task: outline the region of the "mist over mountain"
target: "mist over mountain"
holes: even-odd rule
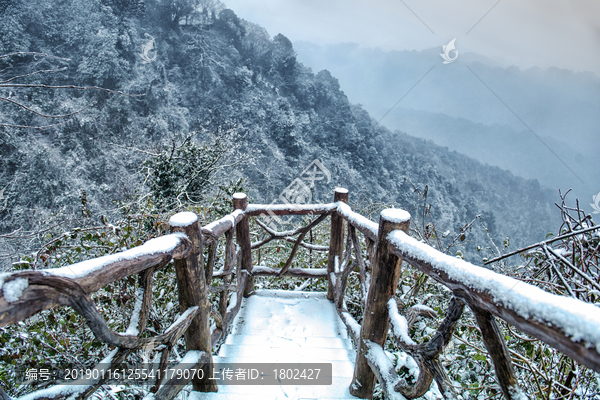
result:
[[[44,112],[64,115],[82,109],[60,125],[42,129],[23,129],[11,125],[44,125],[45,118],[5,102],[0,104],[4,126],[0,127],[0,188],[4,205],[0,212],[1,232],[9,232],[66,207],[76,207],[84,190],[91,208],[105,213],[114,202],[144,189],[145,173],[142,164],[147,155],[200,127],[212,133],[234,129],[242,153],[249,154],[252,160],[226,178],[245,177],[253,201],[270,203],[315,159],[321,160],[331,173],[330,190],[318,194],[313,201],[330,201],[336,185],[350,189],[351,203],[361,199],[371,202],[393,202],[407,208],[415,205],[415,188],[428,192],[429,213],[440,231],[456,231],[479,214],[488,232],[479,224],[463,247],[468,259],[479,262],[475,244],[489,242],[488,234],[498,243],[509,235],[512,248],[543,239],[548,232],[557,229],[558,214],[554,205],[558,193],[541,187],[539,183],[485,164],[427,140],[389,129],[376,122],[381,117],[358,105],[355,93],[388,84],[387,96],[370,108],[396,103],[402,85],[388,80],[396,73],[412,85],[427,71],[428,52],[416,52],[385,73],[366,75],[353,86],[343,80],[349,75],[337,70],[338,62],[323,70],[305,67],[290,40],[280,33],[272,37],[263,28],[241,18],[215,0],[164,2],[158,0],[132,1],[87,0],[41,1],[12,3],[2,11],[0,30],[0,54],[27,51],[41,52],[69,60],[55,61],[24,55],[3,60],[5,77],[42,68],[63,69],[50,75],[27,75],[21,81],[58,85],[96,85],[141,96],[130,97],[95,91],[46,91],[39,89],[1,92]],[[432,82],[423,81],[422,92],[416,99],[405,99],[409,104],[436,105],[451,116],[469,107],[428,94],[428,90],[449,80],[443,73]],[[433,135],[451,122],[444,114],[425,127]],[[373,51],[355,66],[344,64],[349,70],[360,69],[367,57],[376,63],[379,52]],[[471,79],[472,90],[490,96],[480,83]],[[423,115],[417,106],[408,121],[419,121]],[[506,110],[497,108],[493,117],[500,120]],[[468,103],[475,107],[481,101],[476,96]],[[470,141],[465,135],[455,141]]]
[[[295,43],[299,59],[313,69],[327,68],[338,78],[350,101],[362,104],[383,125],[391,129],[399,129],[411,135],[429,139],[488,164],[498,166],[530,179],[538,179],[542,185],[555,190],[572,188],[585,206],[600,189],[600,178],[596,172],[600,167],[598,131],[600,124],[600,78],[592,73],[579,73],[557,68],[540,69],[536,67],[523,70],[477,54],[460,52],[460,43],[456,43],[459,56],[455,62],[444,66],[440,56],[441,48],[418,51],[384,51],[351,44],[320,46],[305,42]],[[407,96],[397,103],[408,92]]]

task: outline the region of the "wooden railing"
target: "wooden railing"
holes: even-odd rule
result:
[[[253,295],[255,276],[322,278],[328,279],[327,297],[333,302],[358,351],[350,393],[360,398],[372,398],[376,378],[390,399],[416,398],[425,394],[434,379],[445,398],[456,398],[456,394],[438,357],[451,340],[453,332],[466,304],[472,309],[505,397],[509,399],[524,398],[511,363],[508,350],[494,318],[500,318],[548,344],[593,370],[600,372],[600,308],[575,299],[553,295],[527,284],[441,253],[409,236],[410,214],[398,209],[384,209],[377,224],[356,213],[347,205],[348,193],[345,189],[336,189],[333,203],[318,205],[248,205],[246,194],[237,193],[233,197],[234,212],[201,228],[196,215],[188,212],[176,214],[170,220],[171,234],[152,240],[134,249],[60,268],[38,271],[21,271],[0,276],[0,326],[17,323],[41,311],[58,306],[69,306],[82,315],[97,339],[116,348],[96,368],[118,368],[130,353],[140,349],[161,351],[161,369],[167,364],[170,352],[176,341],[184,334],[187,352],[181,363],[181,368],[205,369],[204,379],[174,378],[167,382],[156,381],[148,398],[171,399],[191,380],[195,391],[217,391],[214,381],[209,380],[213,347],[225,339],[244,297]],[[429,342],[415,344],[408,335],[407,319],[399,313],[393,297],[400,277],[403,260],[453,291],[445,318]],[[137,273],[139,281],[139,295],[126,334],[111,331],[90,297],[92,293],[113,282]],[[174,259],[181,317],[162,333],[149,338],[143,337],[151,305],[154,273]],[[308,225],[291,231],[278,232],[256,219],[268,236],[251,244],[249,218],[264,215],[316,215]],[[409,385],[396,374],[394,366],[385,355],[383,348],[389,331],[399,346],[416,360],[420,369],[417,381]],[[281,269],[252,264],[252,252],[275,239],[294,243],[291,253]],[[85,385],[66,385],[42,390],[26,395],[27,399],[56,398],[72,395],[78,398],[87,398],[105,382],[101,378]],[[349,274],[358,268],[363,310],[362,326],[348,312],[344,298]],[[300,247],[315,251],[328,251],[327,268],[291,268],[294,257]],[[306,234],[331,215],[330,243],[328,247],[305,242]],[[223,268],[214,272],[220,238],[225,242]],[[218,310],[213,309],[208,299],[209,292],[220,293]],[[367,260],[363,260],[360,233],[364,239]],[[206,263],[202,254],[208,245]],[[220,285],[213,285],[213,279],[220,279]],[[210,330],[211,317],[216,328]],[[415,309],[415,313],[428,311]]]

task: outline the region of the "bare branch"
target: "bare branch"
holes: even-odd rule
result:
[[[30,129],[46,129],[59,126],[64,125],[67,121],[56,124],[49,125],[39,126],[17,125],[13,124],[0,123],[0,126],[7,127],[21,128]]]
[[[15,56],[21,56],[28,55],[41,56],[60,60],[65,61],[70,61],[70,59],[68,58],[64,58],[51,55],[45,53],[33,52],[16,52],[7,54],[3,55],[0,55],[0,59]]]
[[[34,84],[9,84],[1,83],[0,87],[21,88],[35,88],[58,89],[65,89],[88,90],[96,90],[114,94],[117,94],[129,97],[136,97],[145,96],[145,93],[139,94],[134,95],[125,93],[121,91],[112,90],[96,86],[86,86],[64,85],[56,85]]]
[[[16,105],[28,111],[45,118],[66,118],[74,115],[79,113],[88,108],[92,105],[96,103],[95,100],[83,108],[68,114],[60,115],[47,115],[34,110],[28,107],[21,103],[15,101],[9,98],[1,97],[0,98],[1,101],[5,101]]]
[[[9,79],[4,81],[0,81],[0,84],[4,84],[13,81],[13,80],[32,76],[39,74],[46,73],[58,72],[63,71],[67,69],[67,67],[62,67],[64,68],[49,70],[39,70],[28,74],[15,76]]]
[[[483,264],[485,265],[501,260],[510,256],[515,255],[524,251],[532,249],[538,247],[563,239],[580,234],[586,233],[600,228],[600,225],[596,225],[591,227],[575,231],[562,235],[531,245],[524,247],[520,249],[493,259],[486,262]]]

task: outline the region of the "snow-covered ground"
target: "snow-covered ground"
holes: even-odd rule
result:
[[[233,324],[232,331],[216,357],[212,357],[215,363],[332,363],[332,385],[273,386],[245,385],[221,385],[218,393],[192,393],[188,399],[226,399],[230,400],[245,399],[356,399],[348,393],[355,361],[355,353],[344,325],[338,316],[332,303],[326,299],[326,293],[278,291],[259,291],[245,301]]]

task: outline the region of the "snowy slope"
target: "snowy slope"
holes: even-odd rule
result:
[[[221,385],[218,393],[193,393],[188,399],[226,399],[230,400],[245,399],[353,399],[348,389],[351,382],[354,365],[355,353],[345,328],[336,313],[333,303],[327,300],[325,293],[274,291],[260,291],[245,300],[241,309],[233,323],[232,331],[219,353],[212,361],[218,363],[332,363],[332,385],[279,386]]]

